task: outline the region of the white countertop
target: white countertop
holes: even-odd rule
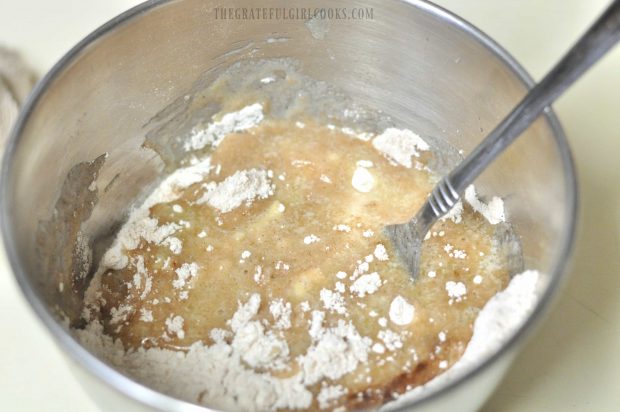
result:
[[[506,378],[483,410],[491,412],[546,411],[618,411],[620,406],[620,251],[620,92],[620,47],[618,47],[562,97],[554,106],[566,131],[577,163],[581,193],[580,229],[570,279],[547,320],[520,355]],[[98,410],[70,373],[50,336],[27,306],[17,287],[7,266],[4,252],[0,250],[0,321],[3,331],[0,341],[0,410],[9,411],[89,412]],[[516,57],[537,80],[564,52],[606,5],[607,0],[466,0],[437,0],[441,5],[470,21],[494,38]],[[2,0],[0,7],[0,43],[18,49],[39,73],[44,73],[72,46],[99,25],[138,2],[133,0]]]

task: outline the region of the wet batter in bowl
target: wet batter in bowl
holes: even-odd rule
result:
[[[381,230],[387,224],[406,221],[417,211],[437,179],[426,166],[432,155],[426,142],[410,131],[391,128],[372,136],[312,122],[266,120],[244,125],[229,116],[187,144],[198,145],[207,138],[214,149],[210,155],[171,175],[133,214],[104,258],[88,292],[85,316],[88,334],[82,334],[86,345],[105,352],[100,355],[143,382],[163,392],[193,402],[227,410],[345,410],[382,404],[437,376],[457,361],[471,339],[473,322],[483,305],[510,282],[506,255],[498,245],[493,224],[503,219],[500,203],[490,221],[466,204],[435,226],[424,246],[420,278],[413,282]],[[239,113],[262,120],[261,105],[245,106]]]

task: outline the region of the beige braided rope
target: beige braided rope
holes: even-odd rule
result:
[[[17,53],[0,47],[0,149],[3,149],[4,145],[12,127],[16,120],[19,112],[19,108],[22,106],[35,83],[36,78],[30,69],[23,61]]]

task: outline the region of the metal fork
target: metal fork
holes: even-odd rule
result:
[[[548,105],[554,101],[588,69],[613,47],[620,38],[620,0],[615,0],[602,15],[577,42],[562,59],[521,101],[477,147],[454,169],[437,184],[425,203],[415,216],[408,223],[386,226],[384,230],[414,279],[418,276],[422,243],[427,233],[436,221],[451,210],[458,201],[465,190],[480,174],[501,153],[535,120]]]

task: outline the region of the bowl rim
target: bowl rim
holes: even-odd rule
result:
[[[60,324],[36,294],[21,264],[13,239],[14,229],[11,218],[12,191],[9,185],[14,155],[19,145],[21,135],[39,101],[60,74],[90,46],[109,32],[150,10],[169,3],[174,0],[149,0],[131,8],[105,23],[84,38],[65,54],[36,85],[27,100],[9,137],[1,164],[0,179],[0,228],[7,257],[15,278],[24,296],[38,317],[52,335],[55,341],[70,358],[105,384],[131,400],[158,410],[187,411],[216,411],[204,406],[200,406],[166,395],[135,381],[102,361],[84,347]],[[569,202],[565,205],[570,220],[550,276],[549,284],[527,319],[505,344],[483,361],[456,379],[396,409],[401,410],[425,404],[446,393],[451,392],[487,370],[526,337],[548,309],[564,280],[575,241],[578,210],[578,187],[574,161],[563,130],[551,107],[546,107],[544,115],[562,160],[565,188]],[[395,0],[408,6],[413,7],[459,30],[484,47],[503,62],[507,67],[526,88],[531,88],[535,83],[528,73],[505,49],[474,25],[441,7],[426,0]]]

